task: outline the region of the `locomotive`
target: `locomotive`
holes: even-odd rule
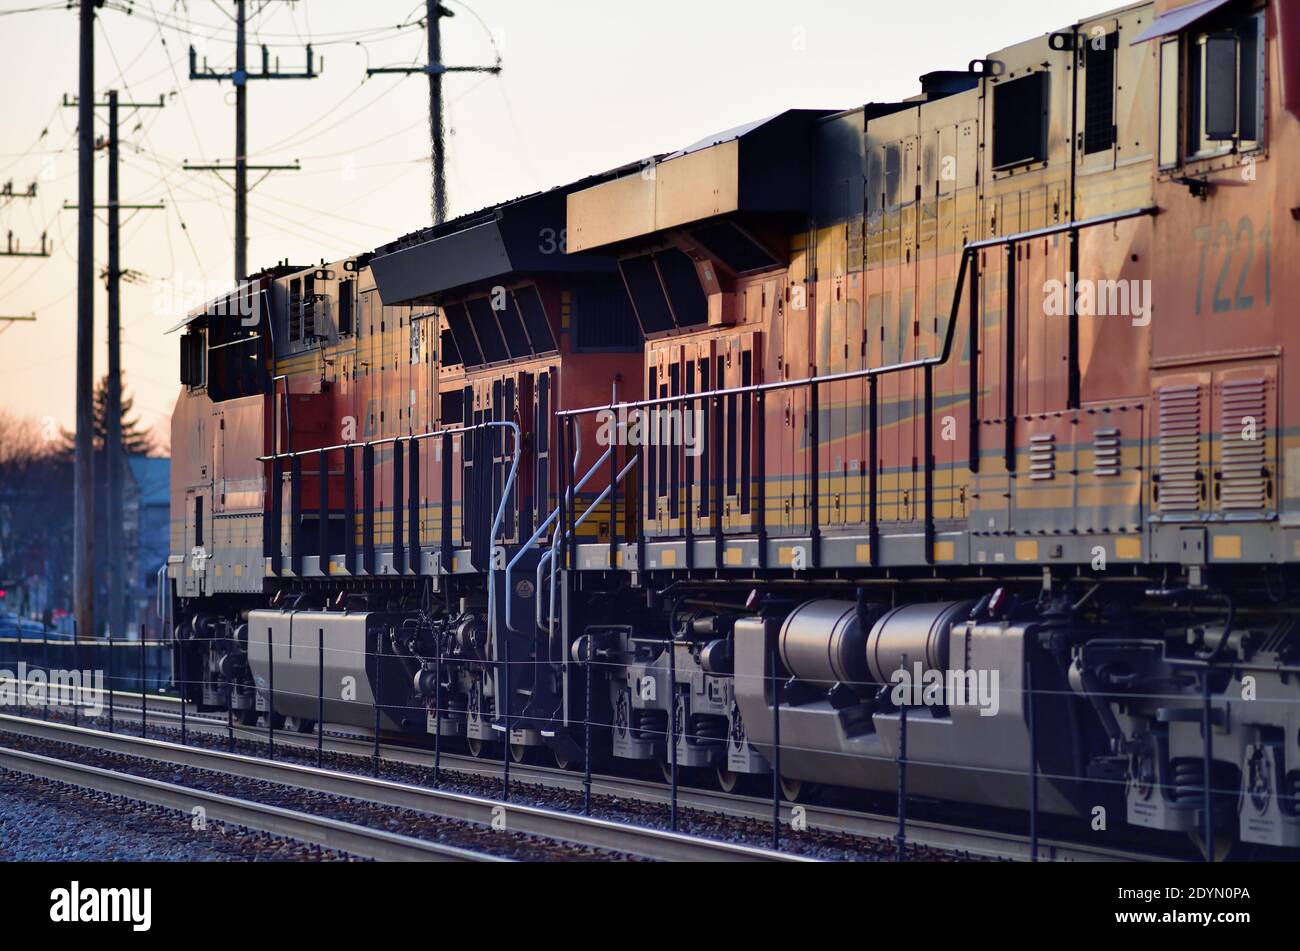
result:
[[[1300,642],[1293,585],[1300,556],[1300,440],[1282,421],[1300,399],[1283,371],[1290,262],[1300,250],[1300,182],[1289,163],[1300,143],[1300,4],[1291,0],[1160,0],[1126,6],[922,78],[918,96],[843,110],[790,110],[645,160],[425,229],[349,259],[309,268],[280,264],[186,316],[174,433],[171,592],[178,682],[192,702],[301,730],[325,721],[465,745],[472,754],[581,764],[588,724],[606,767],[644,765],[735,790],[773,771],[789,800],[828,786],[868,794],[894,791],[905,741],[909,794],[967,807],[1123,818],[1113,825],[1188,834],[1216,855],[1237,846],[1300,847]]]

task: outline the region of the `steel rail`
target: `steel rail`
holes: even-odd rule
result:
[[[203,809],[206,816],[279,836],[382,861],[509,861],[498,857],[290,809],[188,787],[64,759],[0,747],[0,768],[66,783],[188,813],[197,807]]]
[[[9,732],[141,757],[180,766],[206,769],[242,777],[433,814],[445,818],[488,825],[504,820],[507,829],[559,841],[668,861],[811,861],[805,857],[657,829],[347,773],[104,731],[26,717],[0,714],[0,732]]]
[[[908,838],[912,843],[939,849],[965,851],[975,855],[1027,861],[1030,857],[1030,841],[1027,835],[940,822],[908,818]],[[812,804],[782,802],[782,821],[790,823],[793,809],[799,805],[810,829],[873,838],[892,838],[896,831],[896,815]],[[679,806],[705,812],[766,821],[771,817],[771,797],[756,797],[697,788],[681,788],[678,793]],[[1063,862],[1151,862],[1168,861],[1162,856],[1040,836],[1039,860]],[[657,782],[595,773],[592,793],[664,806],[670,799],[669,788]],[[553,767],[511,763],[512,778],[571,792],[582,792],[583,774]],[[368,763],[373,755],[373,737],[326,732],[324,743],[325,752],[360,757]],[[495,780],[502,775],[499,761],[443,751],[440,758],[453,769]],[[398,765],[432,769],[432,752],[413,745],[383,743],[384,759]],[[192,731],[226,735],[227,721],[191,714],[187,720]],[[316,734],[277,733],[277,742],[308,752],[316,750]],[[235,726],[235,732],[254,742],[263,740],[266,732],[257,728]],[[159,708],[149,714],[153,719],[179,721],[179,713]],[[176,697],[149,697],[175,707]]]

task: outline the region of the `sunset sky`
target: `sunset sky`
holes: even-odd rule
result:
[[[500,77],[469,74],[448,76],[449,190],[453,216],[683,145],[716,131],[791,107],[839,108],[915,95],[922,72],[964,68],[969,60],[1107,8],[1084,0],[1004,0],[993,7],[955,0],[915,0],[911,3],[749,0],[662,0],[653,4],[610,0],[474,0],[472,5],[444,0],[457,16],[443,22],[444,62],[453,65],[504,64]],[[423,77],[365,76],[365,68],[424,61],[423,3],[412,0],[250,0],[249,64],[257,69],[264,42],[285,71],[302,69],[308,40],[325,63],[321,77],[306,81],[252,81],[249,96],[250,162],[302,164],[302,171],[274,173],[250,194],[250,267],[285,259],[304,264],[368,249],[429,222],[428,91]],[[166,108],[122,112],[122,202],[166,204],[166,210],[124,214],[122,265],[132,273],[122,292],[125,379],[146,429],[166,419],[177,392],[177,340],[162,335],[189,306],[232,282],[233,202],[231,189],[212,173],[184,171],[181,163],[230,163],[234,136],[233,86],[188,80],[190,44],[217,71],[233,67],[234,0],[110,0],[96,30],[96,90],[119,89],[123,100],[166,102]],[[0,408],[70,426],[74,413],[76,211],[60,210],[77,199],[76,111],[60,104],[77,91],[77,14],[59,0],[0,0],[4,108],[0,116],[0,186],[12,178],[16,193],[37,182],[37,199],[0,200],[0,228],[29,249],[48,231],[54,254],[48,259],[0,258],[0,315],[38,314],[37,324],[0,324]],[[101,280],[96,291],[96,378],[105,371],[105,291]],[[97,202],[106,200],[107,153],[96,157]],[[103,217],[96,226],[97,272],[107,256]]]

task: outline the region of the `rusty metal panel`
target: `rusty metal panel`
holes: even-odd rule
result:
[[[652,232],[655,226],[656,186],[657,171],[652,166],[643,171],[570,194],[567,198],[567,248],[571,253],[613,243]]]
[[[656,231],[734,211],[739,208],[739,161],[740,141],[738,139],[661,163],[655,167],[655,202],[654,225]]]

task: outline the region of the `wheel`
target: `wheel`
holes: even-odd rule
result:
[[[782,795],[785,800],[792,802],[799,802],[809,794],[811,787],[799,779],[782,776],[780,780]]]
[[[235,712],[235,718],[240,725],[247,726],[256,726],[259,721],[260,715],[256,709],[242,709]]]
[[[701,781],[701,770],[696,767],[688,767],[679,764],[677,768],[678,786],[695,786],[704,785]],[[664,783],[671,784],[672,780],[672,764],[666,760],[658,760],[660,774]]]
[[[541,750],[539,748],[518,743],[510,743],[510,754],[512,762],[519,764],[535,764],[541,754]]]
[[[556,767],[562,770],[571,771],[575,771],[581,769],[583,764],[581,754],[571,758],[558,746],[552,748],[552,754]]]
[[[314,733],[316,728],[316,722],[310,719],[286,716],[283,721],[283,729],[287,732],[291,732],[301,734],[307,734]]]
[[[715,770],[716,784],[721,791],[728,794],[745,795],[757,795],[763,792],[762,784],[766,781],[766,791],[770,793],[770,777],[753,774],[735,772],[720,767]]]
[[[494,759],[499,758],[499,753],[496,742],[479,739],[469,738],[466,741],[468,750],[473,757],[481,759]]]

